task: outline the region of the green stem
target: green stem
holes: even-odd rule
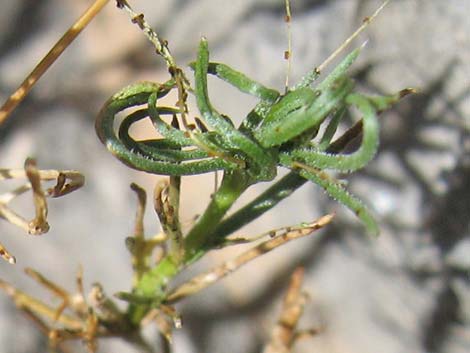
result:
[[[297,189],[305,183],[307,179],[294,172],[289,173],[263,193],[241,209],[222,221],[225,214],[242,193],[251,185],[251,180],[245,171],[225,172],[221,186],[213,196],[212,200],[206,210],[197,223],[191,230],[185,240],[185,254],[184,265],[175,263],[171,256],[166,257],[162,261],[143,276],[132,293],[143,298],[151,298],[155,303],[155,298],[164,298],[166,284],[180,271],[183,266],[195,261],[212,247],[222,244],[225,237],[247,224],[256,219],[293,193]],[[331,153],[338,153],[350,141],[361,132],[361,128],[359,126],[352,128],[325,150]],[[130,304],[128,313],[130,321],[137,326],[152,305],[136,304]]]
[[[132,324],[137,325],[153,306],[157,305],[159,300],[164,299],[166,285],[174,276],[178,274],[182,267],[196,260],[208,250],[210,245],[214,243],[213,237],[213,233],[228,210],[238,198],[247,188],[251,184],[250,179],[245,171],[225,172],[220,188],[212,197],[211,201],[204,213],[188,234],[185,240],[185,257],[183,263],[175,261],[174,257],[170,255],[167,256],[149,271],[144,274],[135,287],[131,296],[141,301],[140,303],[136,302],[130,304],[128,311],[128,318]],[[144,303],[148,300],[148,304]]]
[[[208,250],[208,246],[214,242],[213,232],[218,227],[222,219],[231,206],[248,187],[251,184],[250,179],[245,172],[239,170],[231,172],[225,172],[220,188],[217,191],[212,197],[211,201],[204,213],[187,235],[185,243],[185,264],[193,262],[201,256]]]
[[[223,243],[223,241],[226,237],[250,222],[256,219],[275,206],[281,201],[289,196],[297,189],[304,184],[307,180],[296,173],[291,172],[280,180],[264,192],[251,202],[220,223],[216,229],[212,237],[217,244]]]
[[[165,289],[168,282],[180,271],[181,267],[175,262],[171,256],[167,256],[160,261],[157,265],[143,275],[134,289],[132,295],[144,301],[148,298],[148,304],[138,303],[131,303],[128,308],[128,317],[131,323],[138,326],[143,317],[147,314],[151,307],[157,305],[159,300],[163,299],[165,294]]]

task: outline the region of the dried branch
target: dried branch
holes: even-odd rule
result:
[[[302,284],[304,276],[304,268],[298,267],[292,275],[291,280],[283,301],[283,305],[279,319],[277,323],[272,330],[270,342],[266,346],[263,351],[263,353],[290,353],[293,345],[298,339],[307,335],[310,337],[319,330],[299,331],[297,329],[298,321],[301,318],[306,300],[306,296],[302,291]]]
[[[42,286],[52,293],[54,297],[60,299],[60,305],[50,305],[21,291],[4,281],[0,279],[0,289],[12,298],[16,306],[30,317],[47,336],[52,347],[56,347],[66,341],[71,340],[83,340],[89,352],[97,352],[97,338],[114,336],[123,338],[134,344],[145,347],[146,345],[139,333],[135,331],[135,327],[131,326],[127,320],[124,312],[120,311],[118,307],[110,298],[106,296],[100,284],[94,284],[89,294],[89,304],[85,299],[83,289],[82,270],[79,270],[76,278],[77,292],[71,293],[32,269],[26,269],[26,273]]]
[[[79,319],[67,314],[61,313],[57,318],[57,309],[51,307],[39,300],[25,293],[6,282],[0,279],[0,289],[12,298],[17,307],[22,310],[27,310],[35,314],[56,322],[63,325],[72,330],[79,330],[82,325]]]
[[[187,282],[172,290],[165,300],[166,303],[173,303],[202,290],[212,284],[254,259],[269,252],[274,249],[290,241],[306,236],[330,223],[333,218],[333,214],[328,214],[313,222],[308,224],[286,228],[284,232],[276,236],[272,239],[266,241],[245,252],[233,259],[225,262],[213,269],[205,273],[199,275]]]
[[[165,232],[160,233],[151,238],[147,239],[145,237],[145,231],[143,222],[147,197],[145,190],[133,182],[130,187],[137,194],[138,200],[134,231],[133,236],[126,238],[126,248],[130,251],[132,258],[132,262],[134,273],[134,277],[133,281],[135,285],[142,276],[145,273],[150,269],[150,258],[156,247],[162,245],[167,239]]]
[[[178,263],[183,259],[184,253],[184,240],[179,219],[179,192],[180,184],[179,177],[170,177],[170,182],[164,181],[157,183],[154,192],[154,207],[159,219],[164,232],[168,240],[169,255]]]
[[[18,88],[8,99],[0,109],[0,125],[4,122],[17,106],[26,96],[39,79],[58,58],[62,53],[88,24],[101,10],[110,0],[96,0],[83,14],[64,34],[32,71]]]
[[[76,171],[40,170],[37,169],[36,162],[32,159],[26,159],[24,169],[0,169],[0,180],[24,178],[28,178],[29,182],[9,192],[0,195],[0,217],[17,226],[24,230],[29,234],[34,235],[40,235],[45,233],[50,229],[47,220],[48,207],[47,206],[46,197],[60,197],[80,188],[84,183],[84,179],[83,175]],[[32,189],[33,195],[33,201],[35,208],[35,216],[30,222],[7,206],[11,200]],[[16,263],[16,259],[4,246],[0,244],[0,256],[12,264]],[[43,181],[55,181],[56,185],[43,192],[41,184]]]

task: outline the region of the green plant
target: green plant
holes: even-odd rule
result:
[[[198,259],[209,250],[225,246],[229,235],[267,210],[308,180],[320,185],[334,198],[348,207],[363,221],[370,233],[378,234],[378,226],[362,202],[347,192],[343,185],[324,171],[328,169],[348,172],[363,168],[376,154],[378,142],[378,124],[376,115],[411,91],[407,89],[393,95],[372,97],[354,92],[354,83],[347,75],[347,71],[359,54],[360,49],[353,50],[320,84],[310,87],[320,75],[321,69],[317,68],[308,73],[298,84],[284,94],[266,87],[224,64],[209,62],[208,42],[203,38],[200,43],[196,61],[189,66],[194,70],[195,88],[190,87],[181,69],[175,64],[167,47],[147,25],[141,16],[132,11],[126,1],[119,1],[119,6],[129,11],[134,21],[148,34],[167,63],[171,78],[163,84],[144,82],[128,86],[111,97],[100,112],[95,125],[99,138],[114,155],[130,167],[150,173],[170,175],[174,182],[170,184],[169,202],[176,216],[178,208],[179,176],[224,170],[223,178],[208,207],[184,238],[177,221],[173,221],[169,236],[176,245],[161,261],[142,275],[132,292],[120,296],[132,302],[129,313],[132,322],[136,325],[150,308],[165,301],[167,283],[182,269]],[[261,100],[249,113],[237,129],[229,117],[218,112],[211,104],[207,84],[207,74],[215,75],[241,91],[255,96]],[[340,153],[343,142],[332,142],[333,136],[346,110],[355,106],[362,115],[362,145],[352,154]],[[291,173],[276,183],[258,198],[225,220],[224,216],[231,206],[248,187],[259,182],[272,181],[276,175],[278,166],[290,169]],[[162,138],[136,141],[129,134],[129,129],[133,123],[148,117]],[[194,93],[201,118],[195,118],[195,125],[188,124],[186,102],[189,93]],[[177,88],[179,100],[175,107],[157,106],[157,100]],[[119,111],[139,107],[123,119],[116,134],[113,122]],[[313,142],[326,118],[331,118],[320,141]],[[161,115],[172,115],[172,123],[166,123]]]
[[[2,282],[2,287],[39,321],[39,313],[62,325],[61,329],[51,330],[46,323],[40,323],[56,342],[70,338],[84,338],[91,352],[95,350],[95,338],[108,335],[122,337],[149,350],[140,335],[140,327],[151,318],[169,319],[178,324],[178,317],[171,305],[181,299],[202,289],[251,260],[291,240],[307,235],[329,223],[333,215],[327,215],[313,222],[271,231],[252,239],[229,238],[231,234],[273,207],[308,181],[312,181],[355,213],[371,234],[378,234],[378,226],[366,207],[327,171],[351,172],[364,167],[374,156],[377,150],[379,131],[377,115],[413,90],[407,89],[387,96],[367,96],[354,91],[354,84],[347,71],[359,55],[360,47],[347,55],[336,68],[318,84],[313,86],[326,66],[376,15],[380,9],[370,18],[336,51],[321,65],[310,72],[296,85],[282,93],[256,82],[225,64],[210,62],[207,41],[203,38],[200,42],[196,61],[189,66],[194,70],[195,86],[191,86],[183,71],[175,62],[165,42],[145,22],[143,16],[134,12],[125,0],[117,0],[118,7],[126,10],[155,46],[157,52],[166,62],[170,77],[165,83],[141,82],[124,88],[107,101],[96,119],[95,128],[100,139],[110,152],[130,167],[150,173],[168,175],[169,181],[157,186],[155,194],[155,208],[164,232],[153,238],[144,238],[143,213],[146,203],[146,192],[134,183],[131,187],[138,195],[139,202],[134,236],[127,239],[126,243],[131,253],[135,276],[133,287],[130,292],[117,293],[117,297],[130,303],[125,311],[120,310],[98,284],[92,290],[92,303],[86,302],[80,274],[77,278],[79,302],[73,300],[74,296],[31,269],[27,273],[62,299],[64,303],[57,308],[52,308]],[[181,176],[210,172],[223,170],[223,177],[207,208],[187,234],[183,234],[178,216]],[[214,75],[239,90],[257,97],[260,101],[248,114],[240,126],[236,127],[231,118],[217,111],[211,104],[207,83],[207,75]],[[174,277],[209,251],[263,237],[271,237],[247,252],[175,288],[171,286]],[[257,183],[274,181],[279,166],[291,171],[255,199],[228,217],[227,212],[238,198],[251,186]],[[162,138],[136,141],[128,131],[134,123],[149,118]],[[333,139],[342,118],[350,108],[355,108],[363,117],[338,139]],[[201,116],[190,122],[187,100],[193,94]],[[342,152],[347,144],[362,132],[362,143],[356,151],[350,154]],[[174,90],[179,98],[174,106],[160,106],[159,100]],[[163,256],[155,260],[154,249],[164,244]],[[122,112],[126,112],[116,132],[115,119]],[[163,334],[169,337],[172,328],[161,324]],[[73,316],[63,314],[64,309],[72,310]],[[172,117],[170,122],[163,119],[164,114]]]

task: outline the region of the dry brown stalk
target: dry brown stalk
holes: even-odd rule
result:
[[[293,345],[298,339],[306,335],[310,337],[318,332],[317,330],[301,331],[297,330],[298,323],[303,313],[306,300],[306,296],[302,289],[302,285],[304,277],[304,267],[298,267],[292,275],[289,286],[284,298],[280,316],[277,323],[274,327],[271,333],[271,338],[269,342],[264,348],[263,353],[290,353]]]
[[[110,0],[95,0],[93,4],[89,7],[75,23],[71,26],[25,79],[15,92],[11,95],[0,109],[0,125],[5,121],[18,105],[27,95],[34,85],[49,68],[58,58],[62,53],[73,41],[88,24],[101,10]]]
[[[232,259],[225,262],[213,269],[205,273],[200,274],[189,281],[172,290],[166,299],[165,303],[173,303],[202,290],[217,281],[239,268],[250,261],[290,241],[306,236],[330,223],[334,216],[330,213],[313,222],[301,226],[287,227],[285,231],[271,239],[261,243],[253,248]]]
[[[25,161],[24,169],[0,169],[0,180],[26,178],[30,181],[29,182],[9,192],[0,195],[0,217],[24,230],[29,234],[34,235],[40,235],[45,233],[50,229],[47,220],[48,207],[47,206],[46,197],[60,197],[80,188],[84,183],[84,179],[83,175],[76,171],[68,170],[64,171],[54,170],[38,170],[35,162],[32,158]],[[35,208],[35,217],[29,221],[11,209],[8,205],[13,199],[31,189],[33,193],[33,201]],[[0,243],[0,256],[7,261],[13,264],[16,263],[15,257]],[[43,181],[55,181],[55,186],[44,191],[41,184]]]

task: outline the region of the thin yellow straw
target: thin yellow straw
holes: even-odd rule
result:
[[[385,0],[382,4],[370,17],[366,17],[363,21],[362,25],[351,35],[320,65],[315,69],[320,72],[343,50],[363,31],[378,15],[389,2],[391,0]]]
[[[71,43],[78,35],[109,1],[110,0],[96,0],[71,27],[64,34],[47,54],[26,78],[18,88],[7,100],[0,109],[0,125],[4,122],[16,107],[26,96],[38,80],[57,59],[61,54]]]

